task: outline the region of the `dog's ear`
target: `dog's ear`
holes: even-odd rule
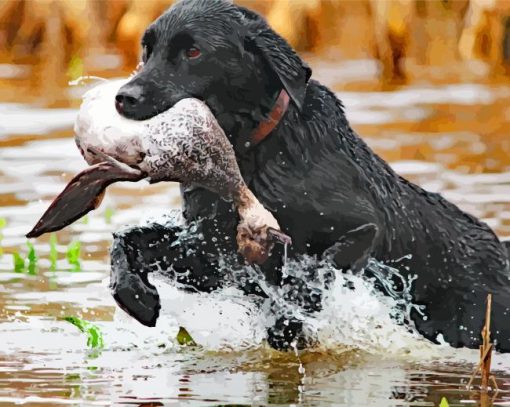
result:
[[[311,76],[312,72],[311,68],[304,62],[284,39],[272,30],[262,18],[257,14],[249,10],[240,8],[245,18],[246,23],[245,48],[247,51],[259,53],[277,76],[292,100],[300,110],[302,109],[306,93],[307,83]]]

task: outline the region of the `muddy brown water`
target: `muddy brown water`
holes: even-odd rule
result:
[[[247,350],[212,351],[179,347],[175,342],[175,322],[167,332],[164,325],[153,330],[143,329],[116,309],[107,289],[111,232],[180,207],[178,188],[175,184],[119,184],[110,188],[101,208],[57,235],[58,260],[54,268],[48,260],[51,256],[48,236],[33,241],[38,259],[35,275],[14,270],[12,254],[16,252],[25,258],[28,250],[24,236],[50,201],[73,175],[85,165],[72,141],[72,123],[79,100],[80,89],[72,88],[60,108],[43,108],[22,79],[1,80],[0,105],[0,216],[8,223],[2,230],[0,269],[0,405],[23,403],[30,405],[76,404],[81,405],[257,405],[438,406],[444,396],[451,406],[470,405],[510,405],[510,357],[498,354],[493,357],[499,392],[488,396],[465,388],[477,358],[477,351],[442,351],[427,355],[373,353],[349,349],[307,351],[299,356],[274,352],[263,346]],[[440,192],[465,210],[485,220],[505,239],[510,232],[510,83],[420,83],[382,91],[374,84],[369,61],[335,66],[317,63],[317,76],[334,87],[344,102],[352,124],[365,140],[401,174],[430,190]],[[88,351],[84,335],[60,318],[75,315],[98,324],[104,333],[105,348],[98,352]],[[81,242],[79,272],[65,257],[70,242]],[[339,82],[339,72],[349,79],[349,83]]]

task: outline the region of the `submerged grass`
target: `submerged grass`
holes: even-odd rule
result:
[[[447,399],[445,398],[447,397],[443,397],[441,400],[439,407],[449,407],[449,404]]]
[[[12,253],[13,261],[13,266],[14,272],[19,273],[26,272],[31,275],[36,275],[38,268],[37,261],[38,263],[38,257],[35,250],[34,245],[28,241],[26,242],[28,250],[26,258],[23,257],[20,253],[16,251]]]
[[[27,242],[28,252],[27,256],[28,266],[27,270],[28,274],[33,275],[37,274],[37,262],[38,258],[36,254],[35,249],[32,243],[28,241]]]
[[[23,273],[25,269],[25,261],[18,252],[15,252],[12,254],[13,258],[13,264],[14,272],[19,273]]]
[[[12,254],[14,272],[19,273],[25,272],[31,275],[36,275],[39,267],[38,264],[39,259],[34,246],[30,241],[26,241],[27,251],[26,257],[18,251],[14,251]],[[78,241],[73,241],[68,246],[66,252],[66,256],[68,263],[71,267],[71,271],[81,271],[81,263],[80,259],[81,255],[81,243]],[[56,234],[51,234],[49,243],[50,247],[48,258],[50,262],[50,271],[57,271],[58,253],[57,247],[58,243]]]
[[[58,244],[57,237],[55,233],[50,234],[50,250],[49,255],[50,265],[50,269],[51,271],[55,271],[57,267],[58,256],[57,245]]]
[[[114,209],[110,207],[106,207],[104,213],[105,222],[108,224],[111,224],[113,216],[115,212],[115,210]]]
[[[79,271],[81,268],[80,256],[81,252],[81,244],[79,241],[75,241],[71,243],[70,243],[67,249],[66,256],[69,264],[73,267],[72,271]]]
[[[180,327],[176,338],[179,345],[184,346],[197,346],[196,342],[193,339],[186,329],[184,327]]]
[[[78,328],[82,332],[86,334],[87,338],[87,345],[89,348],[98,350],[104,348],[104,343],[103,336],[98,326],[79,318],[74,316],[69,316],[64,318],[64,320],[70,323]]]

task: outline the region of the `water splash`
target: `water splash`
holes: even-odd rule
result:
[[[288,243],[284,243],[284,251],[282,261],[282,274],[283,278],[286,278],[287,276],[287,269],[288,251]]]
[[[102,82],[106,82],[110,81],[106,78],[91,75],[87,75],[85,76],[81,76],[75,79],[68,82],[69,87],[70,86],[81,86],[85,85],[89,81],[93,81],[97,82],[98,81]]]
[[[239,277],[238,283],[256,281],[268,299],[246,295],[234,285],[209,293],[188,293],[156,275],[152,282],[158,287],[162,301],[162,315],[176,321],[176,326],[183,326],[202,347],[209,350],[238,350],[263,346],[267,335],[267,330],[280,317],[301,321],[306,335],[314,338],[322,349],[332,351],[344,351],[348,349],[360,349],[367,352],[384,355],[405,355],[423,353],[429,355],[437,346],[423,339],[415,330],[410,317],[411,310],[424,311],[412,303],[411,291],[415,276],[406,278],[396,269],[373,260],[368,264],[369,275],[342,273],[329,264],[308,256],[297,259],[285,260],[287,276],[306,279],[308,293],[313,292],[322,295],[322,311],[311,312],[303,306],[300,297],[301,293],[292,285],[277,287],[268,283],[257,269],[248,266],[229,271]],[[384,293],[376,289],[374,281],[384,288]],[[395,288],[394,279],[399,279],[399,289]],[[228,267],[228,260],[222,267]]]
[[[396,269],[371,259],[365,269],[374,277],[369,281],[375,281],[380,284],[385,294],[395,301],[395,310],[400,310],[391,314],[400,325],[406,324],[410,324],[414,327],[411,317],[411,311],[416,311],[422,318],[426,318],[424,305],[417,305],[413,303],[413,297],[411,293],[413,283],[417,280],[418,275],[410,275],[406,278]],[[392,263],[400,262],[401,258]]]
[[[296,342],[294,342],[291,344],[299,364],[298,368],[299,378],[299,383],[297,387],[299,395],[298,402],[299,400],[299,404],[302,404],[303,400],[303,396],[305,392],[306,371],[300,356],[297,346]]]

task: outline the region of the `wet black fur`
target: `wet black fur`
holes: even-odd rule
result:
[[[243,176],[259,200],[274,214],[282,228],[294,240],[290,255],[325,255],[340,268],[362,271],[369,256],[389,264],[410,254],[411,258],[393,263],[405,275],[416,274],[419,278],[414,282],[413,302],[425,306],[426,320],[415,312],[412,317],[420,333],[435,343],[439,333],[453,346],[478,347],[487,293],[493,293],[493,334],[501,351],[510,351],[510,291],[507,249],[488,226],[462,211],[439,195],[428,192],[402,178],[377,156],[349,126],[341,103],[332,92],[315,80],[309,80],[310,70],[283,39],[279,36],[255,13],[221,0],[197,0],[178,2],[148,28],[143,40],[146,52],[145,67],[118,92],[126,117],[137,119],[150,117],[170,107],[180,99],[192,96],[205,100],[234,145]],[[165,268],[173,264],[173,276],[189,287],[203,291],[214,290],[224,284],[224,274],[217,271],[217,258],[219,253],[235,253],[235,229],[237,220],[230,204],[221,200],[214,193],[197,188],[183,192],[185,217],[188,222],[197,221],[195,232],[155,225],[127,230],[116,235],[112,255],[112,290],[119,304],[142,323],[153,326],[159,313],[159,298],[146,279],[158,260]],[[293,101],[283,119],[270,136],[257,146],[247,144],[249,135],[270,110],[282,87],[286,88]],[[307,291],[306,274],[301,281],[281,279],[281,248],[277,248],[261,271],[272,285],[295,284],[310,311],[320,308],[320,301]],[[275,347],[284,349],[299,332],[299,322],[292,321],[282,329],[269,329],[269,341]],[[191,46],[199,48],[203,54],[197,59],[187,59],[185,50]],[[189,234],[186,244],[172,245],[178,234]],[[247,283],[245,288],[248,293],[260,293],[258,288]]]

